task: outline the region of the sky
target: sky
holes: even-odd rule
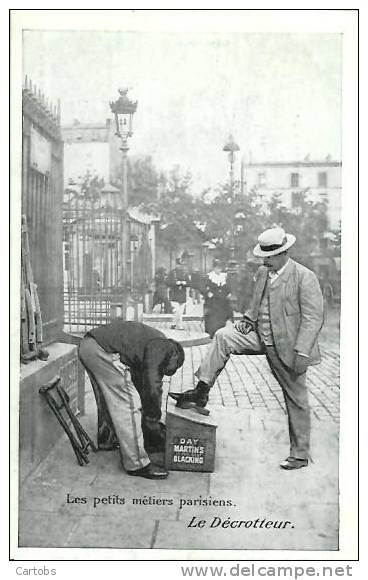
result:
[[[300,160],[309,154],[311,159],[323,159],[328,155],[341,160],[341,35],[331,33],[288,34],[272,33],[228,33],[77,31],[32,31],[23,31],[23,70],[52,102],[61,101],[62,124],[68,124],[77,118],[80,122],[103,123],[111,114],[108,102],[118,97],[117,88],[128,86],[130,98],[139,100],[134,120],[134,134],[130,141],[130,153],[136,155],[151,155],[158,170],[169,171],[175,164],[192,173],[194,193],[227,180],[229,168],[227,154],[222,149],[231,133],[240,149],[235,166],[235,178],[239,178],[241,157],[246,161],[277,161]]]

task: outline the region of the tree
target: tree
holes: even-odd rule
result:
[[[142,209],[160,217],[160,226],[158,234],[158,242],[164,244],[174,252],[183,246],[190,246],[194,244],[199,244],[206,239],[196,225],[199,217],[199,210],[198,205],[190,190],[191,186],[191,176],[189,172],[183,174],[179,166],[175,166],[166,177],[163,173],[160,177],[161,191],[159,198],[151,201],[150,203],[142,204]]]
[[[129,159],[128,185],[130,205],[138,206],[142,211],[158,216],[160,220],[157,242],[175,252],[184,247],[199,247],[203,242],[210,241],[215,244],[217,256],[225,262],[234,254],[239,263],[246,262],[259,234],[265,229],[277,225],[294,234],[297,240],[292,253],[306,263],[313,250],[318,251],[321,246],[320,242],[328,227],[326,203],[314,202],[308,198],[308,189],[292,193],[293,207],[289,208],[284,205],[281,194],[276,191],[265,204],[256,189],[246,195],[242,194],[238,185],[221,184],[214,190],[207,189],[198,196],[193,196],[191,190],[191,176],[189,172],[183,172],[179,166],[175,166],[168,174],[159,174],[154,166],[150,157]]]
[[[87,202],[95,202],[99,198],[101,191],[105,184],[104,179],[92,174],[88,170],[79,180],[69,179],[68,186],[65,190],[64,194],[71,200],[78,199]]]
[[[323,234],[327,231],[328,227],[327,205],[323,202],[314,202],[308,198],[308,189],[298,193],[297,202],[294,208],[290,209],[285,207],[282,203],[280,194],[275,193],[267,205],[268,218],[266,222],[266,227],[271,227],[275,225],[281,226],[286,232],[293,233],[296,237],[296,242],[293,248],[293,254],[299,258],[302,262],[306,263],[310,262],[310,258],[313,253],[320,251]]]
[[[129,197],[129,205],[137,207],[141,205],[147,205],[158,200],[158,190],[159,176],[150,156],[145,156],[147,157],[128,158],[128,173],[127,177]]]
[[[238,261],[245,260],[247,252],[254,244],[254,240],[263,226],[264,218],[257,192],[251,192],[245,197],[236,186],[232,188],[227,184],[217,187],[215,197],[210,197],[206,191],[201,197],[198,208],[204,228],[204,233],[207,240],[212,240],[217,244],[217,256],[224,261],[229,259],[232,245],[235,249],[235,257]]]
[[[196,223],[198,216],[198,212],[195,199],[190,191],[191,183],[191,177],[189,173],[181,175],[179,167],[175,167],[169,174],[163,189],[159,202],[159,209],[161,217],[161,224],[160,237],[163,242],[168,244],[174,251],[183,246],[190,246],[198,242],[199,244],[203,241],[201,231],[197,228]]]
[[[338,229],[333,231],[334,237],[332,241],[332,248],[333,254],[336,258],[341,256],[341,240],[342,236],[341,227],[341,222],[340,220]]]

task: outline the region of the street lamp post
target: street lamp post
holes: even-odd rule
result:
[[[223,151],[228,152],[228,156],[230,167],[229,174],[231,195],[235,194],[234,193],[234,172],[235,152],[239,151],[240,149],[238,145],[234,140],[233,135],[230,135],[228,141],[223,148]],[[235,249],[234,242],[234,223],[231,229],[230,251],[231,255],[230,260],[234,260]]]
[[[205,241],[207,242],[203,242],[201,246],[203,248],[204,256],[204,274],[207,274],[207,266],[208,250],[214,250],[216,247],[214,243],[209,241]]]
[[[205,276],[207,273],[207,252],[210,244],[211,243],[207,241],[203,243],[202,244],[204,259],[204,265],[203,263],[204,271]]]
[[[236,302],[238,279],[238,263],[235,257],[235,215],[234,217],[234,222],[231,226],[230,237],[230,256],[227,263],[228,278],[231,291],[231,299],[235,307]],[[228,141],[223,148],[223,151],[227,152],[230,166],[229,174],[230,182],[230,189],[232,198],[234,194],[234,172],[235,152],[239,151],[240,149],[238,145],[234,140],[233,136],[230,134]]]
[[[137,101],[131,101],[127,96],[128,88],[119,90],[119,98],[115,101],[110,103],[111,112],[114,114],[116,127],[116,136],[121,139],[122,163],[122,271],[122,282],[124,291],[127,291],[128,267],[129,256],[128,243],[129,239],[128,232],[128,205],[127,168],[128,139],[133,135],[133,116],[137,108]]]
[[[233,194],[234,180],[234,172],[235,152],[236,152],[240,150],[232,135],[230,135],[228,141],[223,148],[223,151],[228,152],[228,156],[230,167],[229,176],[230,174],[230,183],[231,191]]]

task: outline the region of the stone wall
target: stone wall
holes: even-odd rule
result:
[[[84,372],[78,360],[77,351],[77,346],[69,344],[53,343],[48,348],[51,357],[46,361],[34,361],[21,367],[19,402],[19,476],[20,484],[30,474],[49,453],[64,432],[43,396],[39,394],[39,388],[57,375],[61,376],[64,387],[70,398],[70,403],[74,412],[84,412]]]

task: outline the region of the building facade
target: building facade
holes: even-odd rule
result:
[[[62,126],[62,133],[64,144],[64,182],[66,187],[71,180],[76,181],[82,178],[87,172],[94,176],[104,179],[105,183],[114,183],[119,176],[119,172],[121,161],[121,153],[119,149],[119,142],[115,135],[115,131],[112,119],[106,119],[105,124],[82,124],[75,120],[73,124]]]
[[[289,209],[297,209],[299,202],[300,196],[305,194],[312,202],[326,202],[329,226],[329,230],[338,230],[340,226],[341,212],[341,177],[342,163],[328,158],[314,161],[307,158],[303,161],[283,162],[252,162],[243,164],[244,171],[245,191],[255,190],[262,196],[264,201],[269,200],[274,193],[281,194],[282,203]]]

